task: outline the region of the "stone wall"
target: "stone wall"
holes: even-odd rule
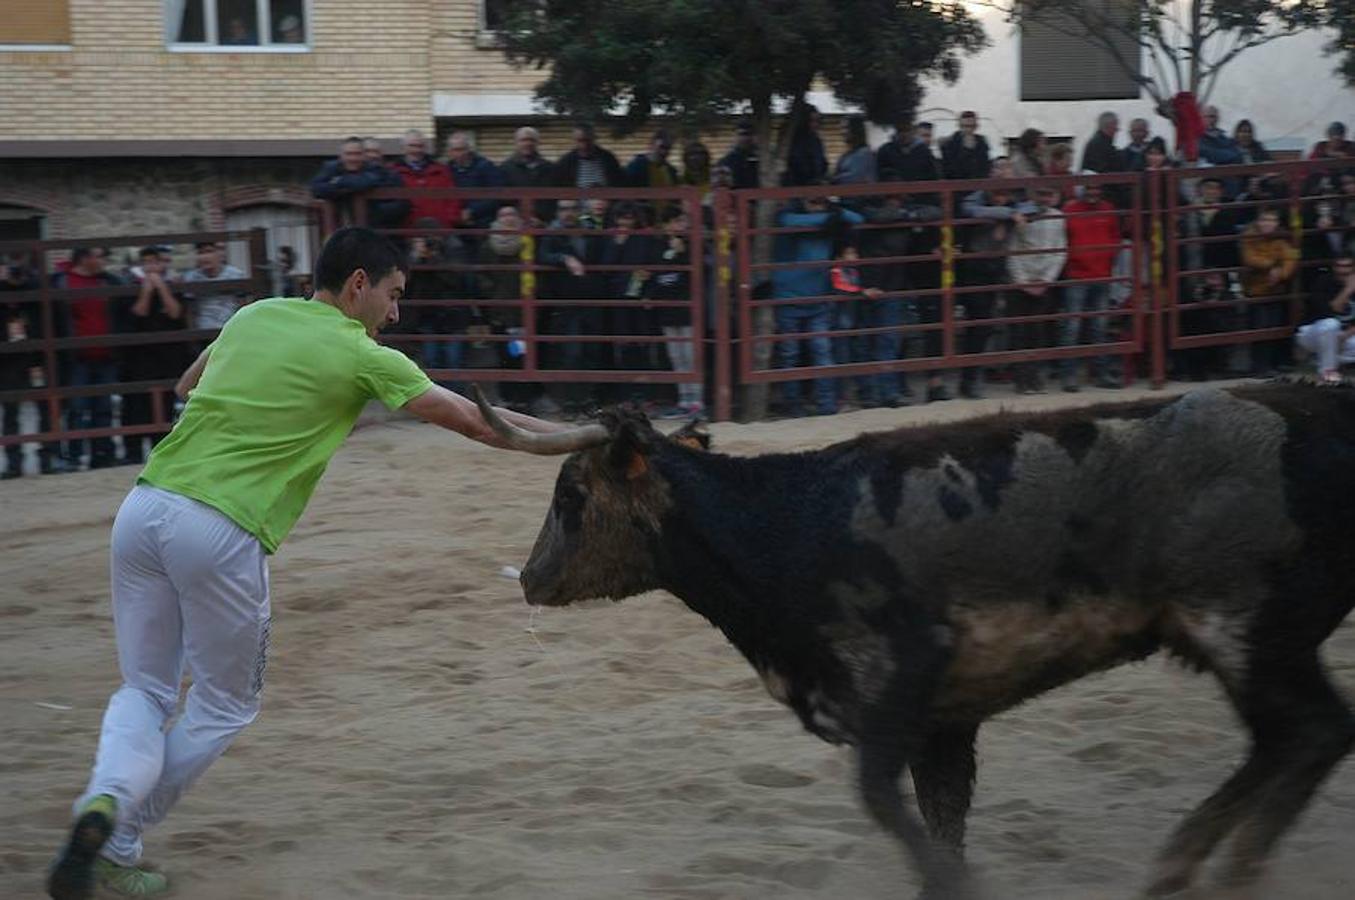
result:
[[[224,228],[226,210],[254,203],[275,202],[289,204],[309,202],[307,183],[322,163],[322,159],[229,159],[27,160],[7,161],[0,169],[0,203],[36,207],[48,215],[48,237],[85,237],[214,230]]]

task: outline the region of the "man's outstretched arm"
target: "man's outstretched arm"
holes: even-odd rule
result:
[[[494,447],[510,449],[508,445],[484,419],[472,400],[434,384],[425,392],[407,402],[403,408],[421,419],[459,433],[469,438]],[[498,414],[507,421],[525,430],[537,433],[550,433],[566,430],[570,426],[553,423],[498,407]]]

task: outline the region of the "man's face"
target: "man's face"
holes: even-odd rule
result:
[[[196,249],[196,257],[198,268],[213,274],[220,266],[220,250],[214,245],[207,245]]]
[[[558,203],[557,208],[558,221],[567,227],[572,227],[577,224],[579,215],[579,209],[578,202],[573,200],[563,200]]]
[[[468,142],[463,139],[457,138],[449,140],[448,147],[448,155],[449,159],[458,164],[465,164],[469,161],[471,152]]]
[[[746,150],[750,150],[756,146],[756,136],[750,131],[738,133],[736,140],[736,145],[741,149]]]
[[[685,235],[689,227],[688,217],[684,214],[677,216],[665,223],[664,230],[667,236],[672,237],[681,237]]]
[[[607,211],[610,201],[604,198],[593,198],[588,201],[588,210],[590,215],[595,219],[600,221],[605,219]]]
[[[1166,163],[1166,157],[1163,152],[1155,148],[1146,151],[1145,158],[1147,167],[1153,169],[1161,168]]]
[[[515,208],[507,207],[500,210],[496,216],[495,223],[496,226],[505,230],[517,230],[521,228],[522,222],[521,218]]]
[[[1004,158],[993,161],[992,170],[992,177],[997,178],[1008,178],[1012,177],[1012,165],[1010,159]]]
[[[1093,204],[1099,203],[1102,198],[1102,188],[1098,185],[1087,185],[1084,190],[1084,197],[1087,202]]]
[[[1215,182],[1205,182],[1201,187],[1201,197],[1204,203],[1211,205],[1215,205],[1220,201],[1222,193],[1222,189],[1221,185]]]
[[[140,265],[143,271],[146,275],[157,274],[162,274],[164,270],[164,262],[158,253],[151,253],[140,257]]]
[[[575,147],[579,154],[586,157],[591,156],[595,145],[594,136],[590,133],[581,129],[574,130],[574,139]]]
[[[1212,129],[1217,128],[1220,119],[1220,115],[1216,106],[1207,106],[1203,111],[1203,119],[1207,128]]]
[[[362,142],[354,141],[343,144],[340,149],[339,158],[344,169],[350,171],[358,171],[364,166],[364,152]]]
[[[105,262],[104,250],[100,249],[95,249],[81,260],[81,263],[76,268],[86,275],[96,275],[104,272]]]
[[[363,153],[366,161],[380,164],[383,159],[383,152],[381,146],[377,143],[364,143]]]
[[[1118,133],[1119,129],[1119,122],[1117,117],[1113,116],[1109,116],[1103,123],[1102,127],[1102,131],[1106,134],[1112,137]]]
[[[931,127],[920,127],[915,131],[916,139],[926,146],[930,146],[933,139],[933,132]]]
[[[406,280],[405,274],[398,269],[394,269],[379,281],[373,282],[360,270],[362,279],[352,281],[355,297],[354,308],[358,318],[370,336],[375,337],[381,329],[399,322],[399,302],[403,296]]]
[[[1129,131],[1132,141],[1137,144],[1142,144],[1148,139],[1149,133],[1149,129],[1147,123],[1140,119],[1131,123]]]
[[[1259,216],[1256,221],[1258,230],[1262,235],[1272,235],[1278,230],[1279,224],[1278,216],[1272,213],[1266,213]]]
[[[538,153],[538,140],[536,136],[531,134],[517,136],[515,143],[517,152],[524,158],[534,158]]]
[[[977,119],[972,116],[967,116],[959,118],[959,127],[962,132],[966,134],[973,134],[977,129]]]
[[[422,137],[408,137],[404,139],[403,148],[404,155],[411,161],[420,162],[427,157],[427,141]]]
[[[1055,207],[1058,203],[1058,196],[1057,192],[1047,189],[1041,189],[1036,191],[1034,195],[1037,205],[1044,207]]]
[[[672,147],[671,143],[666,140],[658,139],[651,140],[651,153],[656,160],[667,160],[670,154]]]

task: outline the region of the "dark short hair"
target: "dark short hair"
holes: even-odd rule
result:
[[[963,110],[957,118],[962,119],[967,118],[971,118],[978,119],[976,112],[972,110]]]
[[[1223,183],[1221,179],[1214,177],[1208,177],[1201,180],[1201,187],[1208,185],[1215,185],[1222,187]]]
[[[157,246],[146,246],[141,248],[138,254],[138,259],[144,259],[148,257],[161,255],[161,249]]]
[[[315,289],[338,292],[354,272],[361,268],[373,282],[379,282],[395,270],[406,271],[405,261],[394,245],[387,238],[368,228],[357,226],[336,230],[325,243],[314,266]]]
[[[218,242],[212,241],[199,241],[194,244],[195,250],[211,249],[213,250],[218,249]]]
[[[353,143],[363,143],[364,139],[355,135],[351,135],[341,140],[341,146]]]
[[[1168,155],[1167,147],[1164,139],[1160,137],[1155,137],[1150,140],[1146,146],[1145,151],[1150,150],[1156,150],[1164,155]]]
[[[78,247],[73,249],[70,262],[72,266],[77,265],[85,259],[95,255],[99,252],[100,248],[94,247]]]
[[[686,211],[681,205],[673,205],[665,208],[660,215],[660,220],[661,224],[666,224],[682,216],[688,215]]]
[[[934,130],[933,123],[926,121],[921,121],[916,124],[915,129],[919,129]]]

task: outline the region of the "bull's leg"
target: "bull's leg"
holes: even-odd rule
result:
[[[1258,690],[1282,695],[1276,699],[1290,710],[1280,757],[1281,770],[1259,797],[1251,815],[1238,827],[1226,876],[1231,882],[1245,884],[1257,880],[1273,847],[1304,810],[1317,788],[1355,744],[1355,716],[1333,687],[1315,655],[1308,660],[1286,661],[1282,670],[1270,673],[1265,680],[1258,679]]]
[[[924,880],[924,896],[938,900],[963,897],[962,874],[951,854],[937,852],[923,828],[905,806],[898,781],[905,766],[905,751],[895,744],[863,743],[858,748],[860,791],[865,807],[878,824],[903,844]]]
[[[1222,838],[1246,822],[1236,850],[1233,878],[1253,879],[1272,846],[1302,810],[1319,783],[1349,749],[1355,730],[1351,715],[1322,672],[1313,650],[1274,655],[1289,657],[1275,663],[1254,657],[1244,678],[1224,679],[1232,686],[1229,695],[1252,733],[1252,746],[1246,762],[1222,787],[1195,809],[1177,829],[1161,857],[1148,894],[1161,897],[1182,890],[1192,882],[1199,867]]]
[[[919,807],[934,841],[958,861],[962,858],[967,815],[971,801],[976,770],[975,759],[975,744],[978,727],[977,723],[936,729],[929,737],[917,759],[910,767]]]

